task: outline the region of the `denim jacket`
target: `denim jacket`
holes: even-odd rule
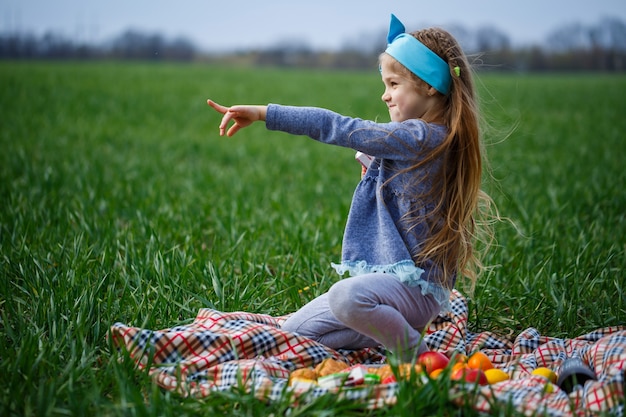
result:
[[[432,294],[442,307],[442,311],[448,310],[449,289],[454,286],[455,276],[444,287],[440,283],[442,270],[431,262],[416,265],[411,255],[412,251],[418,250],[429,229],[424,223],[411,227],[403,226],[402,217],[416,204],[415,196],[428,190],[430,173],[438,168],[439,161],[429,164],[420,172],[413,170],[399,175],[395,174],[414,165],[422,150],[436,147],[445,137],[447,132],[444,126],[413,119],[402,122],[381,123],[343,116],[331,111],[318,108],[285,106],[270,104],[267,109],[266,122],[267,129],[281,131],[296,135],[305,135],[324,143],[350,148],[375,157],[354,193],[343,238],[341,264],[331,264],[340,275],[347,272],[352,276],[368,273],[379,272],[392,274],[408,286],[421,286],[423,294]],[[416,174],[422,179],[414,186]]]

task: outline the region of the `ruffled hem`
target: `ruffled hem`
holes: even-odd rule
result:
[[[350,276],[355,276],[373,273],[385,273],[394,275],[401,282],[411,287],[419,286],[424,295],[432,295],[441,307],[441,313],[449,313],[451,308],[449,300],[451,291],[438,284],[425,280],[421,276],[424,270],[416,266],[412,260],[404,260],[394,264],[382,265],[369,265],[366,261],[344,262],[340,264],[330,263],[339,275],[344,275],[347,271]]]

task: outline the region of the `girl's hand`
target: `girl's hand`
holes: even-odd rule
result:
[[[209,99],[207,100],[207,104],[218,112],[224,115],[219,126],[220,136],[224,136],[225,132],[228,137],[232,136],[242,128],[246,127],[256,121],[264,121],[266,116],[267,108],[266,106],[255,106],[241,105],[233,106],[229,108],[218,104]],[[227,126],[231,120],[235,123],[226,131]]]

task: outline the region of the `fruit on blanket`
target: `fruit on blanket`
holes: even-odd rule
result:
[[[467,366],[457,366],[458,364],[454,366],[450,375],[450,379],[457,381],[461,380],[465,378],[465,374],[470,370]]]
[[[493,384],[504,381],[510,379],[509,375],[505,372],[500,369],[494,368],[484,371],[486,377],[489,384]]]
[[[417,363],[422,366],[424,370],[427,374],[431,374],[435,370],[444,368],[449,364],[449,360],[447,356],[440,352],[432,351],[428,351],[421,354],[417,359]]]
[[[538,367],[531,372],[532,375],[539,375],[544,377],[548,379],[553,384],[557,383],[557,376],[555,372],[550,369],[546,367]]]
[[[458,369],[451,374],[451,379],[455,381],[462,381],[472,383],[477,383],[480,385],[488,385],[488,381],[484,371],[480,369],[475,369],[467,367],[463,367]]]
[[[454,371],[458,369],[467,368],[469,368],[468,367],[467,363],[462,362],[458,362],[453,364],[451,370]]]
[[[545,384],[544,388],[544,392],[547,393],[553,393],[555,390],[555,385],[552,383],[549,382]]]
[[[480,351],[477,351],[470,356],[467,362],[468,367],[474,369],[479,369],[484,371],[490,369],[494,367],[491,361],[487,356],[487,355]]]
[[[429,376],[431,379],[435,379],[439,377],[439,376],[444,370],[444,368],[439,368],[441,369],[437,369],[430,373]]]
[[[450,363],[454,364],[461,363],[467,363],[468,357],[464,354],[457,351],[455,351],[452,355],[450,359]]]
[[[449,376],[452,380],[453,375],[457,375],[458,372],[467,369],[469,369],[466,363],[455,363],[451,368]]]

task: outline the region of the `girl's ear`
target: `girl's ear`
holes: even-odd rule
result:
[[[434,87],[430,86],[429,87],[427,91],[428,96],[432,97],[433,96],[438,92]]]

